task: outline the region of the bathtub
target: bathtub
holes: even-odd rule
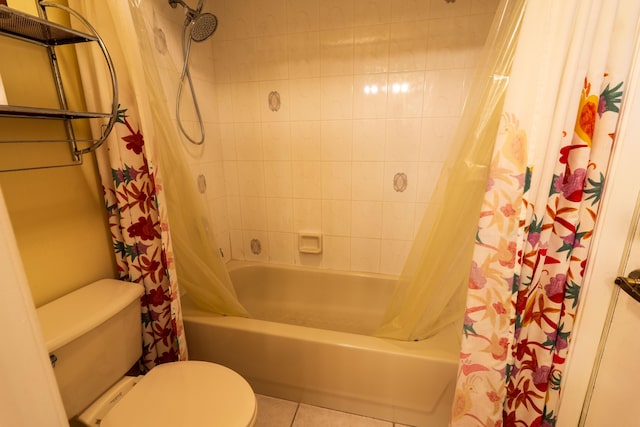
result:
[[[432,338],[417,342],[406,342],[377,338],[369,335],[378,326],[393,289],[395,278],[391,276],[332,271],[231,261],[229,270],[240,301],[252,315],[252,319],[218,316],[199,310],[186,295],[183,299],[184,322],[190,358],[218,363],[229,367],[245,377],[257,393],[409,425],[437,427],[448,425],[458,361],[460,328],[452,326]]]

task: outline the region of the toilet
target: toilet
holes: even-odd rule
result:
[[[87,426],[114,427],[214,426],[245,427],[254,425],[257,409],[255,396],[249,384],[237,373],[221,365],[199,361],[187,361],[167,363],[156,366],[143,376],[125,376],[142,354],[139,298],[144,293],[141,285],[104,278],[38,308],[37,313],[68,418],[76,418]]]

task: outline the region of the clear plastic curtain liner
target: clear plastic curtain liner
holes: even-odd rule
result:
[[[136,56],[142,61],[140,65],[147,88],[149,104],[157,137],[156,149],[160,165],[162,169],[172,231],[172,237],[180,285],[198,306],[209,311],[225,315],[250,316],[238,300],[225,265],[218,253],[218,248],[202,198],[198,194],[195,181],[188,169],[188,164],[175,123],[171,118],[165,99],[171,99],[174,95],[169,93],[165,98],[152,43],[153,30],[146,26],[145,18],[151,5],[149,1],[132,1],[129,6],[138,40]],[[179,76],[180,65],[174,65],[176,80]],[[182,27],[176,27],[176,38],[180,33]]]
[[[115,0],[99,5],[89,2],[74,1],[76,9],[95,20],[109,19],[106,15],[112,16],[117,25],[118,33],[110,36],[111,43],[118,43],[128,72],[133,85],[141,122],[140,126],[145,138],[145,144],[161,174],[163,181],[157,184],[163,187],[168,213],[172,243],[179,285],[199,307],[208,311],[225,315],[250,316],[238,300],[226,268],[218,252],[218,247],[211,229],[204,204],[197,191],[195,181],[189,171],[185,153],[173,119],[169,113],[157,64],[152,50],[151,33],[146,29],[142,8],[152,6],[138,0]],[[91,80],[89,87],[100,87],[101,82],[93,82],[98,76],[83,76],[84,87]],[[94,61],[97,65],[102,63],[100,58],[86,58],[87,54],[78,56],[82,67],[82,61]],[[110,13],[101,14],[96,9],[101,7],[108,8]]]
[[[494,145],[520,26],[526,0],[502,0],[499,5],[469,92],[455,135],[454,141],[441,172],[436,189],[425,214],[381,325],[373,335],[400,340],[418,340],[428,338],[455,321],[462,326],[472,256],[481,206],[485,190],[489,166]]]

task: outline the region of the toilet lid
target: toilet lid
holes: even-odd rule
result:
[[[138,427],[219,426],[232,426],[245,427],[253,424],[256,412],[256,398],[250,386],[239,374],[223,366],[208,362],[187,361],[163,364],[155,367],[148,372],[142,380],[111,409],[101,422],[101,427],[124,427],[134,426]]]

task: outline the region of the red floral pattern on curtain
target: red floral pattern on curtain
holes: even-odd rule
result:
[[[551,2],[528,2],[516,56],[494,150],[477,233],[470,276],[459,370],[451,424],[455,426],[496,426],[551,427],[557,423],[562,382],[581,289],[617,129],[624,84],[630,66],[635,40],[635,26],[618,25],[640,15],[640,4],[625,0],[605,5],[595,0],[562,4],[550,11]],[[582,23],[576,28],[569,24]]]
[[[127,117],[126,110],[119,110],[117,123],[114,130],[118,138],[111,138],[108,149],[111,165],[101,165],[104,196],[120,280],[142,283],[146,293],[141,297],[143,338],[143,356],[140,362],[146,370],[158,364],[178,360],[180,352],[176,331],[181,331],[181,325],[177,325],[171,308],[172,292],[168,272],[167,257],[162,237],[163,226],[158,209],[157,185],[155,175],[151,170],[143,149],[145,142],[142,134],[132,126]]]

